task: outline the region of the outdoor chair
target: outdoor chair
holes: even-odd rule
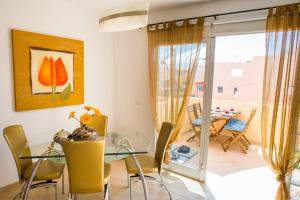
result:
[[[236,143],[240,146],[244,153],[247,153],[248,148],[249,150],[249,145],[251,145],[250,141],[248,139],[245,135],[246,132],[250,124],[253,119],[256,112],[256,108],[252,109],[252,110],[248,120],[246,122],[242,120],[236,119],[231,119],[224,127],[225,130],[229,131],[232,135],[233,136],[224,142],[225,147],[225,151],[226,150]]]
[[[202,113],[201,103],[200,102],[188,106],[187,111],[188,109],[188,115],[190,123],[194,132],[194,134],[185,141],[189,142],[197,138],[200,140],[200,136],[202,123],[202,117],[201,119]]]

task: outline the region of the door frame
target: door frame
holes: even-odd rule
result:
[[[181,164],[171,163],[167,165],[164,165],[164,168],[171,171],[184,176],[200,181],[205,182],[206,180],[207,169],[208,153],[209,138],[210,132],[209,130],[210,126],[210,112],[212,101],[213,83],[214,75],[215,49],[216,41],[216,37],[221,36],[235,35],[246,34],[253,34],[258,33],[265,32],[266,17],[264,11],[256,12],[258,17],[256,18],[245,16],[238,16],[236,20],[234,19],[229,20],[220,18],[219,20],[213,19],[207,19],[204,29],[203,35],[203,42],[207,43],[206,50],[205,75],[204,80],[204,91],[205,91],[203,99],[203,119],[200,138],[199,153],[199,168],[197,169],[188,167]]]

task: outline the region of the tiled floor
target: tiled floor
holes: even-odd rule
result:
[[[270,200],[274,199],[277,190],[278,184],[275,179],[275,176],[266,164],[263,158],[260,145],[251,145],[249,149],[248,154],[244,154],[241,150],[238,145],[234,145],[225,153],[217,140],[213,139],[209,142],[208,157],[208,166],[206,182],[208,186],[217,200],[241,200],[239,199],[248,200]],[[191,136],[192,132],[186,132],[181,137],[178,143],[190,146],[192,148],[198,151],[199,147],[199,141],[187,142],[185,140]],[[195,168],[199,165],[199,154],[198,154],[186,162],[186,164]],[[226,140],[226,136],[222,136],[221,140]]]
[[[171,192],[172,198],[174,200],[203,200],[201,199],[213,200],[214,198],[206,185],[190,179],[171,173],[166,171],[162,174],[164,182]],[[111,181],[111,200],[125,200],[129,199],[129,192],[127,186],[127,178],[124,162],[121,160],[112,163],[112,168]],[[169,198],[167,193],[160,184],[154,181],[148,181],[148,185],[149,193],[150,200],[168,200]],[[51,188],[40,188],[31,190],[30,194],[29,199],[43,200],[54,199],[54,190]],[[14,186],[10,186],[0,190],[0,200],[8,200],[12,198],[19,190],[19,186],[15,183]],[[141,182],[133,180],[133,200],[143,200],[143,192]],[[79,195],[78,199],[94,200],[95,199],[103,199],[103,194],[99,194]],[[66,194],[62,195],[61,192],[61,182],[59,182],[59,199],[67,199],[68,187],[67,181],[66,181],[65,188]],[[66,176],[66,180],[67,180],[67,175]]]
[[[208,161],[207,184],[201,183],[175,174],[167,171],[163,172],[164,182],[171,192],[173,200],[202,200],[206,199],[211,200],[215,199],[220,200],[270,200],[274,199],[278,185],[275,180],[275,176],[272,172],[266,165],[263,159],[259,145],[252,145],[249,150],[248,154],[244,154],[236,145],[225,153],[215,139],[209,143]],[[111,200],[129,200],[129,194],[127,184],[127,177],[124,162],[121,160],[112,163],[113,173],[111,175]],[[150,200],[168,200],[168,195],[158,182],[148,181]],[[33,190],[30,194],[30,199],[46,200],[54,199],[54,191],[50,188],[40,188]],[[4,189],[0,189],[0,200],[10,199],[19,191],[19,187],[16,183],[13,187],[8,187]],[[143,192],[141,182],[133,181],[133,200],[143,200]],[[78,199],[103,199],[103,194],[93,194],[91,195],[80,195]],[[186,137],[187,139],[191,133],[187,133],[182,136],[181,141],[182,144],[187,144],[196,149],[199,144],[197,141],[188,143],[184,143]],[[198,155],[188,161],[188,164],[196,166],[199,159]],[[68,183],[66,174],[66,195],[59,194],[59,199],[67,199]],[[62,187],[59,184],[59,189]]]

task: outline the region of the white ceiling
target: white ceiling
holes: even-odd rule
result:
[[[149,10],[151,11],[158,10],[175,7],[196,4],[200,3],[214,1],[218,1],[216,0],[64,0],[74,3],[79,4],[79,5],[89,9],[92,9],[96,11],[102,13],[100,12],[106,11],[115,7],[119,7],[124,5],[138,3],[148,2],[149,4]]]

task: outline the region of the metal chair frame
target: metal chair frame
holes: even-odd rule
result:
[[[22,199],[23,200],[27,200],[28,198],[29,193],[30,189],[33,189],[41,187],[48,187],[50,186],[55,188],[55,199],[57,200],[58,194],[57,186],[57,182],[52,180],[42,181],[35,184],[32,184],[34,177],[37,172],[40,165],[44,159],[43,156],[45,156],[49,154],[54,152],[59,154],[61,153],[53,149],[49,150],[48,150],[42,154],[38,161],[36,163],[31,173],[30,178],[29,180],[25,181],[24,185],[22,186],[21,190],[13,199],[13,200],[17,198],[18,197]],[[62,173],[62,194],[64,194],[64,173]]]
[[[150,180],[156,181],[160,183],[162,187],[163,186],[167,192],[170,199],[171,200],[172,200],[172,197],[170,192],[163,182],[163,181],[162,177],[160,173],[158,173],[158,174],[160,178],[160,180],[155,177],[147,175],[144,175],[144,178]],[[127,177],[128,185],[130,193],[130,200],[132,199],[132,180],[133,178],[137,178],[138,176],[139,180],[141,180],[141,176],[139,174],[131,175],[128,174]]]

